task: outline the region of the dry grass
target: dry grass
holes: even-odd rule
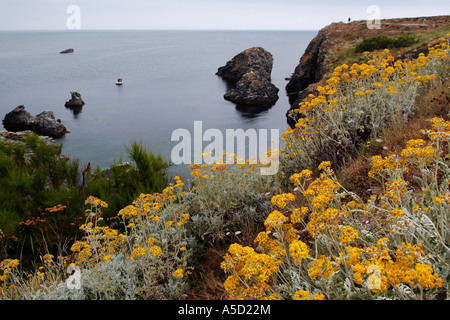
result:
[[[193,273],[190,278],[190,288],[187,294],[187,300],[228,300],[228,294],[225,290],[223,284],[226,278],[220,266],[224,256],[228,250],[228,246],[224,246],[222,247],[212,247],[205,249],[199,260],[194,268]]]

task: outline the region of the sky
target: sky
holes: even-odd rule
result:
[[[0,30],[61,30],[74,29],[89,30],[132,29],[219,30],[318,30],[333,22],[347,21],[349,17],[353,20],[365,20],[373,18],[376,13],[381,19],[441,15],[450,15],[450,0],[357,0],[353,1],[323,0],[318,1],[290,0],[0,0]],[[366,11],[371,4],[379,8],[378,13]]]

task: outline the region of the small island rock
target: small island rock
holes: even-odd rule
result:
[[[82,99],[80,94],[78,92],[72,91],[71,92],[71,99],[65,103],[65,107],[68,108],[81,108],[85,103]]]
[[[69,49],[64,50],[59,53],[63,54],[72,53],[74,52],[74,49],[73,48],[69,48]]]
[[[273,64],[273,55],[261,47],[253,47],[243,51],[227,62],[226,65],[219,68],[216,74],[230,83],[232,88],[225,93],[224,98],[237,104],[252,105],[261,105],[274,104],[278,99],[278,93],[279,89],[274,86],[271,82],[271,75]]]
[[[26,111],[24,106],[20,105],[4,116],[3,125],[6,130],[13,132],[17,132],[29,130],[34,132],[40,135],[52,137],[60,137],[68,133],[66,127],[62,124],[60,119],[55,119],[54,113],[51,111],[45,111],[33,117],[28,111]]]

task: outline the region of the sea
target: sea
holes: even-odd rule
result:
[[[135,140],[156,153],[160,153],[167,161],[171,161],[171,151],[180,142],[172,141],[173,131],[183,128],[193,134],[195,121],[201,121],[202,130],[217,129],[225,134],[226,129],[279,130],[280,135],[287,128],[286,113],[290,106],[285,91],[287,80],[293,72],[307,46],[318,32],[314,31],[166,31],[159,30],[125,31],[105,31],[68,30],[64,31],[0,31],[0,118],[17,106],[24,105],[26,110],[34,116],[45,110],[53,111],[56,118],[60,119],[70,133],[56,140],[63,145],[62,153],[69,157],[79,159],[81,167],[89,163],[94,167],[106,168],[120,160],[127,161],[126,148]],[[278,103],[268,108],[242,108],[222,98],[228,87],[226,82],[215,74],[217,69],[241,51],[254,46],[262,47],[274,55],[272,82],[280,89]],[[64,104],[71,98],[70,91],[79,92],[85,103],[81,110],[76,111],[65,108]],[[186,174],[186,165],[172,167],[172,172]],[[74,53],[60,54],[63,49],[74,48]],[[124,78],[123,86],[115,85],[118,78]]]

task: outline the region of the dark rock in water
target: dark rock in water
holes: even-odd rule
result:
[[[65,50],[64,50],[59,53],[63,54],[72,53],[74,52],[74,49],[70,48]]]
[[[231,89],[225,93],[224,98],[239,104],[261,105],[274,104],[278,99],[278,93],[279,89],[274,86],[271,82],[271,75],[273,64],[273,55],[261,47],[253,47],[243,51],[227,62],[225,66],[219,68],[216,74],[231,84]]]
[[[33,117],[29,112],[26,111],[24,106],[20,105],[10,112],[6,114],[3,121],[3,125],[6,130],[14,132],[24,131],[29,130],[41,135],[52,137],[60,137],[68,133],[66,127],[62,124],[60,119],[55,119],[54,113],[51,111],[45,111]]]
[[[225,93],[224,98],[238,104],[247,104],[251,105],[258,104],[258,105],[273,104],[278,100],[278,93],[279,89],[259,73],[252,70],[243,75],[241,79],[236,84],[236,86]]]
[[[270,81],[271,74],[273,65],[273,56],[269,52],[264,49],[260,47],[253,47],[243,51],[227,62],[225,66],[219,68],[216,75],[220,76],[225,80],[237,82],[242,78],[242,76],[252,70],[257,72]]]
[[[65,107],[68,108],[80,108],[85,104],[81,97],[81,95],[77,92],[71,91],[71,99],[65,103]]]

